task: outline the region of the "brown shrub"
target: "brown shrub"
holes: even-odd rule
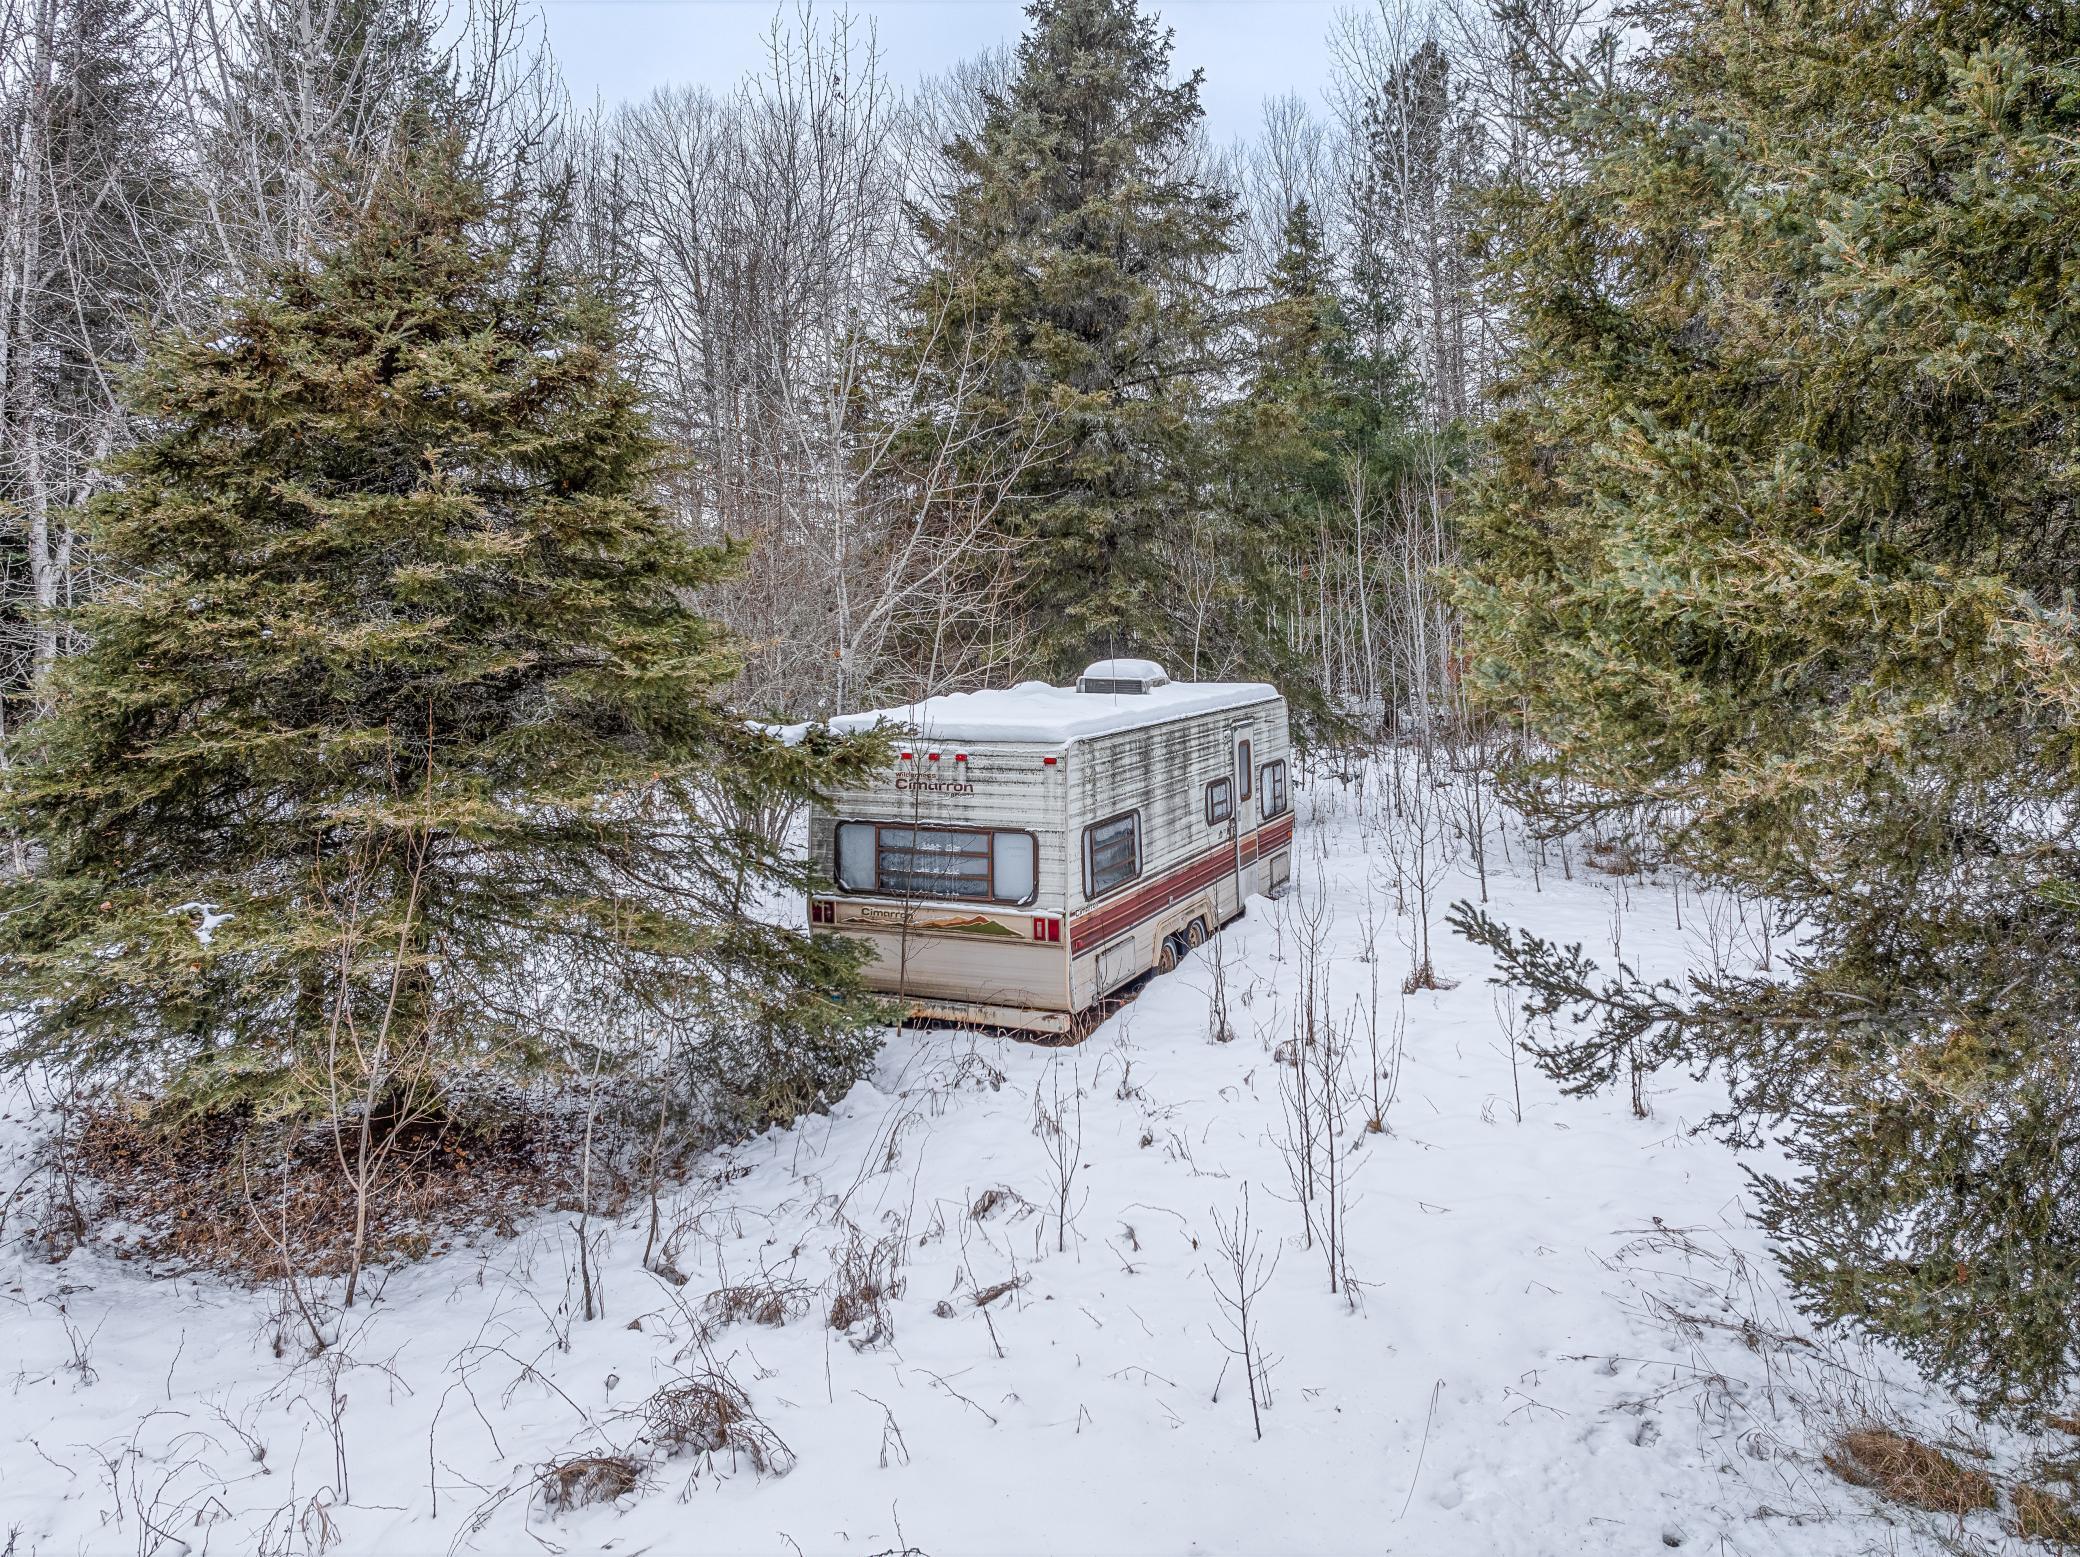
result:
[[[609,1502],[636,1490],[642,1479],[642,1464],[632,1457],[620,1455],[581,1455],[545,1466],[536,1478],[544,1504],[553,1511],[564,1512],[596,1503]]]
[[[894,1234],[870,1245],[857,1232],[839,1254],[833,1270],[828,1318],[830,1328],[846,1333],[854,1349],[862,1351],[893,1339],[893,1319],[889,1303],[901,1294],[903,1284],[899,1272],[903,1240]]]
[[[302,1275],[338,1275],[348,1266],[354,1227],[354,1198],[331,1126],[267,1123],[226,1115],[169,1128],[154,1122],[143,1107],[109,1103],[82,1112],[74,1122],[67,1161],[98,1224],[125,1224],[127,1234],[108,1245],[119,1258],[146,1258],[248,1279],[280,1276],[285,1242]],[[412,1261],[445,1247],[445,1240],[480,1230],[511,1237],[516,1206],[576,1206],[583,1135],[583,1115],[518,1095],[473,1103],[471,1114],[424,1121],[401,1131],[371,1189],[369,1262]],[[594,1209],[611,1215],[632,1187],[625,1178],[594,1164]],[[344,1143],[351,1162],[355,1143],[350,1133]]]
[[[1890,1429],[1872,1425],[1839,1433],[1823,1462],[1842,1479],[1904,1505],[1956,1517],[1997,1506],[1998,1490],[1989,1476],[1937,1448]]]
[[[755,1413],[745,1392],[721,1371],[706,1371],[658,1389],[643,1407],[651,1441],[670,1454],[729,1455],[734,1463],[740,1456],[757,1474],[780,1476],[789,1473],[796,1460],[790,1448]]]
[[[812,1289],[804,1283],[773,1278],[762,1279],[720,1287],[706,1296],[701,1305],[702,1316],[711,1325],[718,1327],[745,1321],[776,1328],[807,1313],[813,1296]]]

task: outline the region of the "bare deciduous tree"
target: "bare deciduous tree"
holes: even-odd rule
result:
[[[1204,1268],[1214,1284],[1215,1297],[1231,1334],[1222,1341],[1232,1358],[1241,1362],[1246,1380],[1256,1439],[1262,1440],[1262,1413],[1271,1403],[1270,1374],[1274,1361],[1265,1354],[1258,1322],[1258,1302],[1275,1273],[1280,1255],[1276,1247],[1268,1260],[1260,1252],[1260,1235],[1252,1228],[1248,1184],[1232,1217],[1224,1221],[1217,1209],[1210,1212],[1216,1231],[1216,1245],[1222,1257],[1218,1271],[1210,1264]],[[1218,1384],[1213,1397],[1218,1401]]]
[[[659,423],[681,455],[672,489],[690,529],[749,545],[746,567],[712,604],[746,644],[745,700],[806,715],[918,696],[1008,665],[1018,646],[1002,636],[998,606],[1011,557],[998,540],[997,511],[1031,453],[982,434],[936,447],[920,466],[899,435],[925,414],[942,423],[970,393],[977,362],[958,366],[949,385],[886,373],[901,258],[912,235],[905,200],[925,174],[916,114],[887,84],[871,29],[843,15],[823,23],[804,13],[792,26],[774,23],[763,68],[730,93],[671,88],[587,131],[591,144],[577,147],[596,268],[613,275],[632,316]],[[967,99],[946,90],[934,101],[946,113]]]
[[[1058,1252],[1066,1252],[1067,1232],[1080,1206],[1074,1194],[1082,1166],[1083,1118],[1080,1068],[1072,1074],[1070,1089],[1065,1095],[1061,1086],[1059,1058],[1050,1065],[1048,1073],[1049,1093],[1044,1097],[1035,1090],[1033,1133],[1041,1142],[1050,1166],[1050,1188],[1055,1205]]]
[[[70,516],[102,482],[102,461],[125,440],[125,418],[115,382],[144,334],[169,315],[180,297],[178,167],[166,134],[170,45],[164,29],[124,0],[7,0],[0,4],[0,765],[38,704],[37,683],[63,650],[63,631],[53,613],[79,599],[86,563]]]

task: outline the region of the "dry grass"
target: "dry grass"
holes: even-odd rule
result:
[[[1457,987],[1457,981],[1439,975],[1430,961],[1425,960],[1411,970],[1401,983],[1402,994],[1412,994],[1422,991],[1446,991]]]
[[[1004,1072],[974,1050],[969,1050],[956,1058],[944,1084],[950,1089],[957,1089],[964,1086],[994,1092],[1001,1089],[1006,1079]]]
[[[1008,1207],[1013,1208],[1015,1214],[1032,1211],[1031,1203],[1015,1191],[1005,1186],[995,1186],[983,1191],[971,1205],[969,1214],[973,1220],[984,1221],[998,1211]]]
[[[903,1284],[899,1272],[903,1241],[895,1234],[870,1244],[856,1232],[837,1257],[831,1278],[828,1320],[831,1329],[846,1333],[855,1350],[866,1350],[893,1340],[892,1300],[901,1294]]]
[[[2045,1543],[2061,1549],[2080,1550],[2080,1505],[2071,1497],[2042,1486],[2020,1485],[2013,1492],[2013,1533],[2022,1538]]]
[[[331,1131],[324,1127],[289,1128],[226,1117],[172,1132],[155,1126],[141,1109],[108,1104],[77,1118],[70,1165],[93,1212],[89,1241],[102,1236],[97,1228],[119,1224],[105,1244],[119,1258],[141,1258],[254,1279],[278,1276],[285,1243],[303,1275],[336,1275],[347,1269],[355,1208]],[[420,1258],[469,1231],[513,1234],[512,1206],[575,1205],[583,1120],[575,1115],[514,1104],[461,1121],[430,1122],[401,1135],[372,1191],[370,1264]],[[629,1185],[595,1165],[594,1209],[612,1212]]]
[[[743,1390],[722,1371],[706,1371],[659,1389],[643,1406],[650,1440],[670,1455],[697,1454],[712,1459],[726,1453],[734,1466],[740,1459],[760,1475],[786,1475],[796,1462],[789,1447],[757,1416]]]
[[[642,1481],[642,1463],[625,1455],[581,1455],[543,1467],[536,1480],[544,1505],[555,1512],[565,1512],[593,1504],[609,1502],[636,1491]]]
[[[1593,870],[1615,876],[1630,876],[1640,873],[1642,862],[1632,843],[1625,840],[1594,840],[1584,848],[1584,861]]]
[[[1988,1475],[1941,1450],[1889,1428],[1868,1425],[1839,1433],[1823,1461],[1844,1481],[1870,1489],[1899,1504],[1959,1518],[1976,1511],[1997,1507],[1999,1489]]]
[[[2052,1450],[2038,1454],[2021,1471],[2011,1489],[2012,1519],[2008,1525],[2011,1534],[2061,1550],[2080,1552],[2080,1452]],[[2051,1418],[2048,1424],[2068,1433],[2080,1432],[2080,1423],[2068,1424],[2072,1419]]]
[[[807,1313],[813,1297],[813,1290],[805,1283],[775,1278],[762,1278],[757,1280],[723,1286],[708,1294],[701,1304],[702,1317],[709,1324],[718,1328],[741,1321],[776,1328]]]
[[[975,1308],[983,1308],[1000,1298],[1025,1286],[1030,1278],[1024,1274],[1014,1278],[1008,1279],[978,1290],[973,1299]]]

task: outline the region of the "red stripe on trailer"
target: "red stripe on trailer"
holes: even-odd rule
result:
[[[1245,864],[1251,863],[1290,840],[1293,832],[1293,814],[1289,812],[1260,828],[1242,840],[1242,859]]]
[[[1231,846],[1225,843],[1168,871],[1120,899],[1071,918],[1069,930],[1072,957],[1152,917],[1226,875],[1235,865]],[[1289,840],[1293,831],[1293,818],[1290,812],[1241,838],[1241,863],[1250,864]]]

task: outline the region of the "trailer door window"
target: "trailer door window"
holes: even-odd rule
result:
[[[1138,812],[1128,812],[1085,827],[1083,838],[1083,860],[1086,897],[1095,899],[1136,878],[1141,872]]]
[[[1252,749],[1251,742],[1245,738],[1237,744],[1235,757],[1236,777],[1240,800],[1247,802],[1251,797]]]
[[[1261,793],[1262,813],[1265,818],[1275,817],[1285,812],[1289,804],[1286,763],[1281,759],[1264,765],[1261,771]]]
[[[836,827],[835,878],[841,889],[857,892],[873,892],[876,884],[876,824],[865,822],[839,822]]]
[[[1033,834],[998,830],[992,834],[993,896],[997,901],[1021,904],[1031,903],[1037,894],[1037,845]]]
[[[1205,817],[1208,824],[1217,825],[1227,823],[1233,817],[1233,784],[1228,778],[1219,778],[1207,784],[1205,790]]]

